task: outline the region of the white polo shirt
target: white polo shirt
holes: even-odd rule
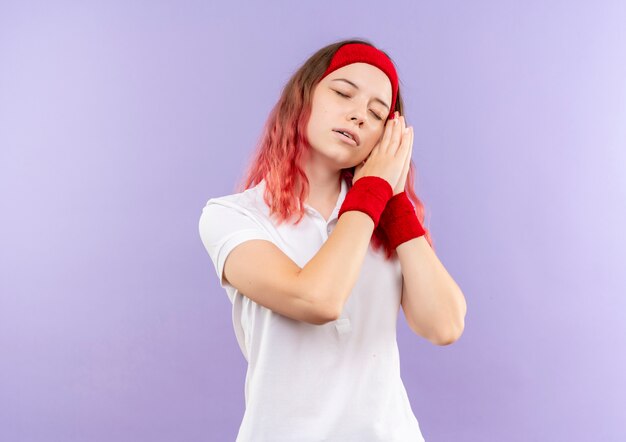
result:
[[[396,323],[400,307],[402,280],[400,263],[385,261],[382,251],[368,250],[359,277],[346,303],[339,319],[322,325],[315,325],[291,319],[254,302],[222,279],[225,260],[231,250],[247,240],[262,239],[272,242],[302,268],[317,253],[336,225],[338,213],[348,190],[348,184],[342,179],[341,193],[328,221],[311,206],[305,204],[306,214],[298,226],[286,222],[277,227],[269,215],[269,208],[263,200],[264,181],[240,193],[209,199],[200,216],[199,227],[201,239],[214,265],[219,280],[233,305],[232,318],[237,341],[248,363],[245,385],[245,410],[236,442],[375,442],[424,442],[400,375],[399,355],[396,338]]]

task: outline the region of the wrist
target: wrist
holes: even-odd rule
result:
[[[393,189],[389,183],[381,177],[375,176],[365,176],[356,181],[346,195],[339,212],[338,217],[340,218],[342,214],[348,211],[355,210],[363,212],[369,215],[374,223],[374,229],[378,226],[380,218],[388,201],[392,196]]]
[[[389,246],[394,249],[399,245],[411,239],[421,236],[425,234],[425,230],[418,219],[413,205],[404,191],[393,196],[389,200],[381,216],[379,223],[387,238]]]

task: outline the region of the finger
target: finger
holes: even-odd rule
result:
[[[388,119],[383,135],[379,144],[380,150],[385,151],[387,150],[393,131],[397,124],[398,119],[397,116],[393,119]]]
[[[408,166],[412,165],[411,164],[411,160],[413,157],[413,130],[412,126],[409,130],[409,134],[408,138],[409,148],[407,153],[407,157],[406,161]]]
[[[410,149],[408,149],[404,160],[404,166],[402,172],[402,176],[405,177],[407,175],[410,164]]]
[[[405,158],[407,158],[411,156],[412,148],[412,128],[408,127],[410,128],[406,128],[403,132],[401,145],[399,149],[405,156]]]
[[[402,125],[400,121],[402,119],[398,117],[398,122],[394,128],[389,143],[388,147],[388,151],[395,156],[400,148],[402,136]]]
[[[404,146],[401,144],[407,141],[408,141],[408,129],[406,125],[406,121],[404,117],[401,117],[399,121],[399,122],[401,126],[400,130],[401,134],[400,136],[401,138],[400,144],[398,148],[400,149]]]

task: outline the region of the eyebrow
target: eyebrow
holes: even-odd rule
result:
[[[358,90],[359,88],[356,84],[351,81],[347,79],[341,78],[337,78],[339,79],[334,79],[331,81],[343,81],[351,85]],[[384,101],[377,97],[374,97],[374,100],[380,103],[386,107],[388,109],[390,109],[389,105],[387,105]]]

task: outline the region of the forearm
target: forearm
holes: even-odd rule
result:
[[[450,343],[457,339],[463,331],[467,306],[461,290],[440,261],[424,236],[420,236],[398,245],[396,249],[402,269],[403,281],[403,295],[402,304],[407,321],[414,332],[436,343]]]
[[[301,270],[299,277],[304,279],[313,292],[312,296],[320,300],[332,316],[338,317],[348,297],[355,285],[365,258],[374,228],[374,221],[367,214],[357,211],[348,211],[340,217],[332,233],[317,253]]]

